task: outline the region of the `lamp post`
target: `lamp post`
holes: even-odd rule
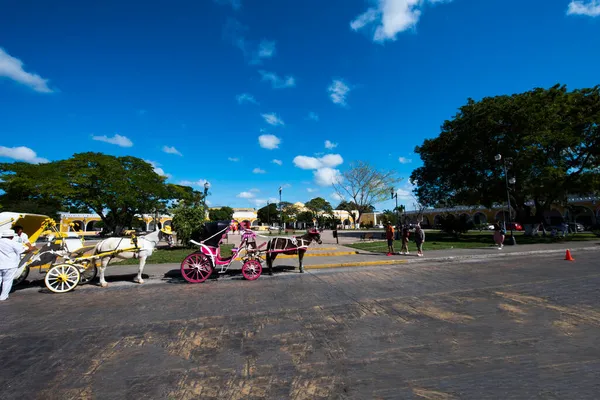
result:
[[[267,201],[267,223],[269,227],[270,225],[270,203],[268,199]]]
[[[399,224],[398,207],[398,196],[397,192],[394,191],[394,188],[391,188],[391,199],[395,199],[395,206],[396,222],[396,226],[400,225]]]
[[[511,215],[510,192],[510,188],[509,184],[513,185],[517,182],[515,178],[508,178],[507,167],[507,160],[503,158],[501,154],[498,154],[494,157],[497,162],[502,160],[505,178],[506,186],[507,197],[508,217],[508,222],[510,226],[511,239],[512,245],[516,245],[516,240],[514,236],[513,227],[511,220]],[[505,228],[506,226],[506,215],[504,218]]]
[[[283,226],[283,217],[281,201],[282,197],[282,186],[280,186],[279,189],[279,207],[280,221],[280,232],[282,228]]]
[[[204,185],[204,199],[203,197],[204,209],[205,216],[206,218],[207,210],[207,199],[208,191],[211,185],[210,184],[207,180]]]

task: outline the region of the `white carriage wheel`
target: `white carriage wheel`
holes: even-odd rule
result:
[[[44,279],[46,287],[51,291],[55,293],[65,293],[74,289],[79,282],[81,277],[79,269],[75,265],[67,264],[59,264],[51,267],[46,274]]]

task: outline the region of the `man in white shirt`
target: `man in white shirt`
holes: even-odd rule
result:
[[[0,232],[0,284],[1,286],[0,301],[7,300],[13,283],[14,275],[17,271],[20,260],[20,256],[25,250],[24,246],[14,241],[15,233],[13,230],[7,230]]]
[[[23,245],[29,248],[29,250],[33,250],[34,248],[32,244],[29,241],[28,235],[23,231],[23,227],[19,225],[16,225],[12,228],[15,232],[15,237],[14,235],[13,241],[14,241]]]

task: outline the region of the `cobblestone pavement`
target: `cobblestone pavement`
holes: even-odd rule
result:
[[[360,399],[597,399],[600,390],[600,268],[596,251],[578,255],[576,262],[565,262],[560,256],[423,264],[279,274],[250,282],[234,277],[197,285],[172,283],[78,290],[61,296],[35,291],[13,293],[8,301],[0,304],[0,399],[243,399],[266,398],[318,399],[325,398]]]

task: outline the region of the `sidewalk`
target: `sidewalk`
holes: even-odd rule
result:
[[[600,240],[595,241],[528,245],[506,246],[501,251],[494,247],[483,248],[440,250],[427,252],[425,247],[424,257],[417,257],[416,254],[387,256],[383,254],[357,250],[339,245],[324,244],[320,246],[311,246],[304,259],[304,265],[306,270],[351,267],[358,267],[414,263],[449,262],[472,259],[485,259],[499,257],[514,257],[538,254],[555,254],[563,259],[567,249],[571,250],[575,259],[577,258],[577,253],[583,251],[600,251]],[[145,266],[144,273],[151,279],[163,279],[165,275],[174,276],[179,274],[180,264],[153,264],[149,263]],[[279,256],[275,261],[274,266],[277,271],[292,270],[298,271],[298,261],[297,256]],[[137,273],[137,266],[130,265],[122,266],[116,264],[107,268],[106,277],[115,276],[133,275]],[[231,265],[230,271],[240,271],[241,263],[237,261]],[[267,273],[265,264],[263,273]]]

